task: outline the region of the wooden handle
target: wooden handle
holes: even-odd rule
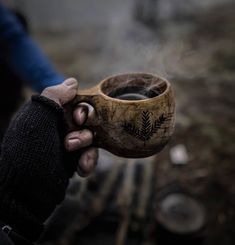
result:
[[[92,130],[92,125],[97,124],[98,118],[96,118],[96,109],[102,98],[100,91],[99,85],[96,86],[88,89],[80,90],[78,90],[77,95],[73,101],[68,103],[64,106],[65,115],[65,119],[66,131],[68,132],[81,129],[84,128],[88,128]],[[86,103],[90,105],[94,108],[94,112],[92,117],[87,117],[87,119],[84,124],[85,125],[79,126],[74,122],[73,115],[73,113],[75,109],[81,102],[83,107],[85,102]],[[87,116],[89,111],[87,107]]]
[[[132,73],[128,74],[122,74],[110,77],[103,80],[96,86],[90,89],[82,90],[78,90],[76,98],[70,103],[65,106],[65,115],[67,131],[71,131],[86,128],[95,133],[94,146],[107,150],[116,155],[124,157],[133,158],[147,157],[157,153],[167,144],[173,132],[174,127],[175,109],[174,95],[170,83],[162,78],[151,74],[139,73]],[[153,95],[146,99],[140,100],[128,100],[116,98],[110,94],[122,88],[129,87],[141,87],[141,89],[151,88]],[[84,125],[80,126],[76,125],[73,119],[74,109],[82,102],[89,103],[94,109],[94,117],[88,117]]]

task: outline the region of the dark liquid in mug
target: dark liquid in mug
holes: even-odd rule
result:
[[[125,93],[127,94],[123,94],[116,97],[115,98],[123,100],[142,100],[150,98],[146,96],[141,94],[135,93]]]
[[[138,87],[128,86],[130,87],[125,87],[119,88],[113,91],[109,94],[110,97],[123,100],[143,100],[155,97],[159,95],[159,92],[151,90],[144,89],[143,87]]]

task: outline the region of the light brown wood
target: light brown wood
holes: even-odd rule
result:
[[[133,158],[147,157],[158,153],[168,142],[173,132],[175,117],[175,104],[173,92],[170,84],[167,80],[151,74],[141,73],[132,73],[113,76],[105,79],[96,86],[90,89],[84,90],[79,90],[73,105],[83,102],[91,104],[95,110],[95,116],[87,120],[85,126],[93,131],[95,136],[94,142],[94,146],[105,149],[116,155],[124,157]],[[118,99],[121,97],[127,98],[132,96],[137,94],[138,100],[130,100]]]

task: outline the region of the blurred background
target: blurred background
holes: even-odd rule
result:
[[[231,0],[73,0],[16,0],[4,1],[4,3],[22,13],[27,21],[31,35],[49,57],[57,70],[66,76],[72,76],[78,79],[82,88],[91,87],[107,76],[119,73],[138,71],[154,73],[167,78],[172,84],[175,92],[177,108],[175,133],[170,143],[159,155],[144,159],[128,159],[118,158],[104,151],[100,152],[99,164],[95,173],[86,180],[76,176],[72,179],[66,199],[47,223],[47,229],[41,241],[41,245],[81,245],[98,244],[107,245],[197,244],[219,244],[230,245],[235,244],[235,155],[235,117],[234,113],[235,97],[235,2]],[[31,93],[27,88],[24,93],[27,98]]]

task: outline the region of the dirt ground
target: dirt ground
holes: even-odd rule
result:
[[[160,154],[150,159],[134,160],[136,164],[131,163],[126,159],[120,159],[101,153],[100,165],[104,165],[89,180],[81,180],[77,176],[73,182],[75,187],[71,187],[67,200],[59,210],[42,244],[161,244],[157,237],[162,234],[156,223],[155,209],[158,195],[163,190],[177,186],[196,198],[206,209],[206,223],[203,231],[206,238],[206,244],[218,244],[231,245],[235,243],[235,167],[234,160],[235,140],[235,116],[234,112],[235,102],[234,94],[235,90],[235,4],[223,4],[205,10],[192,16],[178,20],[161,21],[152,26],[147,26],[137,20],[131,15],[100,25],[96,23],[81,27],[73,32],[35,32],[34,35],[59,70],[66,75],[78,78],[81,83],[81,87],[90,87],[107,76],[123,72],[142,71],[158,74],[169,79],[174,87],[177,105],[177,112],[175,132],[172,140]],[[179,144],[184,144],[189,157],[186,165],[173,165],[169,153],[171,148]],[[74,188],[79,185],[79,189]]]

